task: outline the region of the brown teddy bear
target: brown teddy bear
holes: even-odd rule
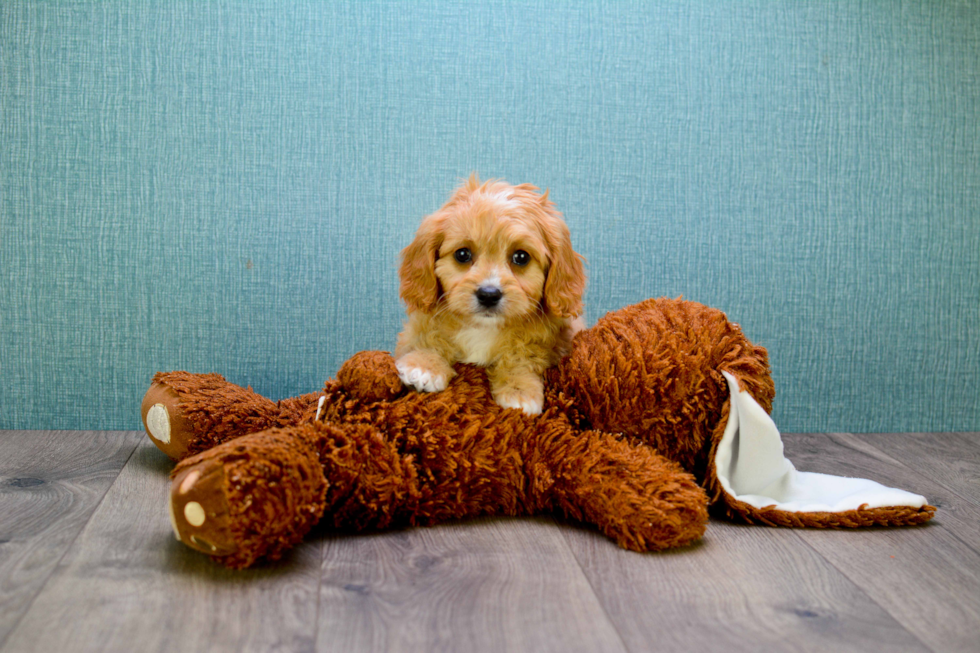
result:
[[[466,517],[554,512],[592,525],[627,549],[644,551],[683,546],[703,536],[710,504],[727,517],[771,525],[834,527],[919,524],[931,518],[936,510],[922,497],[865,480],[797,472],[783,456],[780,436],[768,416],[774,394],[765,348],[753,346],[722,312],[691,302],[659,298],[612,312],[575,337],[571,353],[546,374],[546,408],[536,417],[495,404],[483,369],[461,363],[446,391],[421,394],[403,387],[390,354],[364,351],[349,359],[321,392],[273,402],[214,374],[158,373],[141,404],[144,424],[152,442],[176,461],[169,503],[175,533],[182,542],[236,569],[280,557],[324,517],[336,528],[353,530],[431,524]]]

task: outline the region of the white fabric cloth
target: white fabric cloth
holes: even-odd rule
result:
[[[797,471],[791,462],[784,457],[781,436],[772,419],[748,392],[740,392],[736,378],[723,371],[731,393],[730,411],[726,429],[717,449],[715,460],[717,476],[725,491],[738,500],[757,508],[771,507],[788,512],[840,512],[857,509],[864,504],[868,508],[898,506],[922,507],[927,504],[925,498],[900,489],[889,488],[871,480]]]

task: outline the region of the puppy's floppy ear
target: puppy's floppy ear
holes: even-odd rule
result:
[[[435,273],[435,264],[442,241],[441,219],[438,213],[425,218],[420,226],[412,243],[402,251],[402,259],[399,272],[400,280],[400,295],[410,312],[418,311],[429,313],[435,309],[440,293],[439,283]]]
[[[579,316],[583,311],[582,298],[585,289],[586,281],[583,262],[585,260],[572,249],[569,229],[559,213],[548,199],[548,190],[541,197],[540,202],[543,214],[542,227],[549,250],[550,264],[547,273],[544,290],[544,298],[545,308],[554,315],[564,318]]]

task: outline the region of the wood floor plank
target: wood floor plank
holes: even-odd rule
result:
[[[975,652],[980,641],[980,552],[976,549],[980,538],[980,508],[939,482],[930,480],[928,468],[919,468],[922,456],[905,453],[912,445],[899,445],[897,440],[907,436],[894,436],[884,451],[858,437],[846,434],[799,434],[784,437],[786,454],[799,469],[874,479],[884,484],[924,494],[940,510],[931,522],[919,527],[854,531],[798,530],[803,539],[921,640],[937,652],[964,651]]]
[[[139,433],[129,432],[0,431],[0,447],[4,453],[0,461],[0,645],[5,640],[55,569],[58,562],[81,531],[139,442]]]
[[[171,463],[145,439],[117,478],[100,505],[20,622],[9,636],[3,651],[236,651],[313,651],[321,548],[319,542],[304,542],[286,559],[272,567],[242,572],[228,571],[174,540],[166,509]]]
[[[531,651],[535,652],[620,651],[625,649],[553,520],[546,518],[482,520],[373,535],[337,537],[326,541],[320,601],[318,649],[324,651]]]
[[[10,633],[1,651],[234,650],[536,651],[613,650],[804,650],[975,651],[980,635],[980,508],[975,501],[977,437],[959,433],[948,441],[922,436],[784,435],[787,455],[801,469],[864,477],[925,494],[941,510],[930,526],[852,531],[810,531],[742,526],[713,520],[702,544],[675,552],[642,555],[624,551],[590,529],[543,519],[486,520],[361,536],[314,535],[276,566],[231,573],[173,540],[165,507],[170,462],[150,444],[114,434],[45,435],[33,434],[9,447],[11,434],[0,432],[6,458],[0,462],[0,540],[0,611]]]
[[[925,475],[975,504],[980,506],[980,438],[978,433],[918,433],[914,434],[853,434],[857,439],[870,444],[885,453],[889,453],[912,469]]]
[[[565,535],[615,626],[631,651],[674,651],[723,650],[729,653],[740,651],[927,651],[926,647],[853,584],[803,542],[795,531],[755,527],[712,521],[701,544],[670,552],[641,554],[625,551],[590,530],[569,528]]]

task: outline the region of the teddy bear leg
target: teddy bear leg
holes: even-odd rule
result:
[[[548,460],[541,460],[541,472],[531,477],[550,481],[541,484],[545,498],[554,508],[575,519],[596,525],[600,531],[623,547],[635,551],[659,550],[687,545],[701,538],[707,522],[707,497],[693,476],[649,447],[627,442],[606,432],[589,431],[554,440],[543,453]]]
[[[275,560],[295,544],[324,516],[333,527],[354,530],[412,523],[422,504],[417,471],[412,457],[400,454],[381,432],[368,425],[341,425],[318,422],[248,434],[180,462],[174,470],[170,496],[170,512],[177,539],[233,568],[246,568],[260,559]]]
[[[227,381],[219,374],[195,374],[178,371],[156,374],[142,401],[141,413],[147,434],[156,446],[174,460],[179,460],[245,434],[281,425],[279,405],[247,388],[243,388]]]
[[[324,509],[327,484],[316,448],[310,435],[311,425],[255,432],[222,444],[180,462],[173,471],[169,505],[173,528],[178,539],[192,548],[215,557],[228,567],[243,568],[262,558],[274,561],[300,540],[321,517]]]

